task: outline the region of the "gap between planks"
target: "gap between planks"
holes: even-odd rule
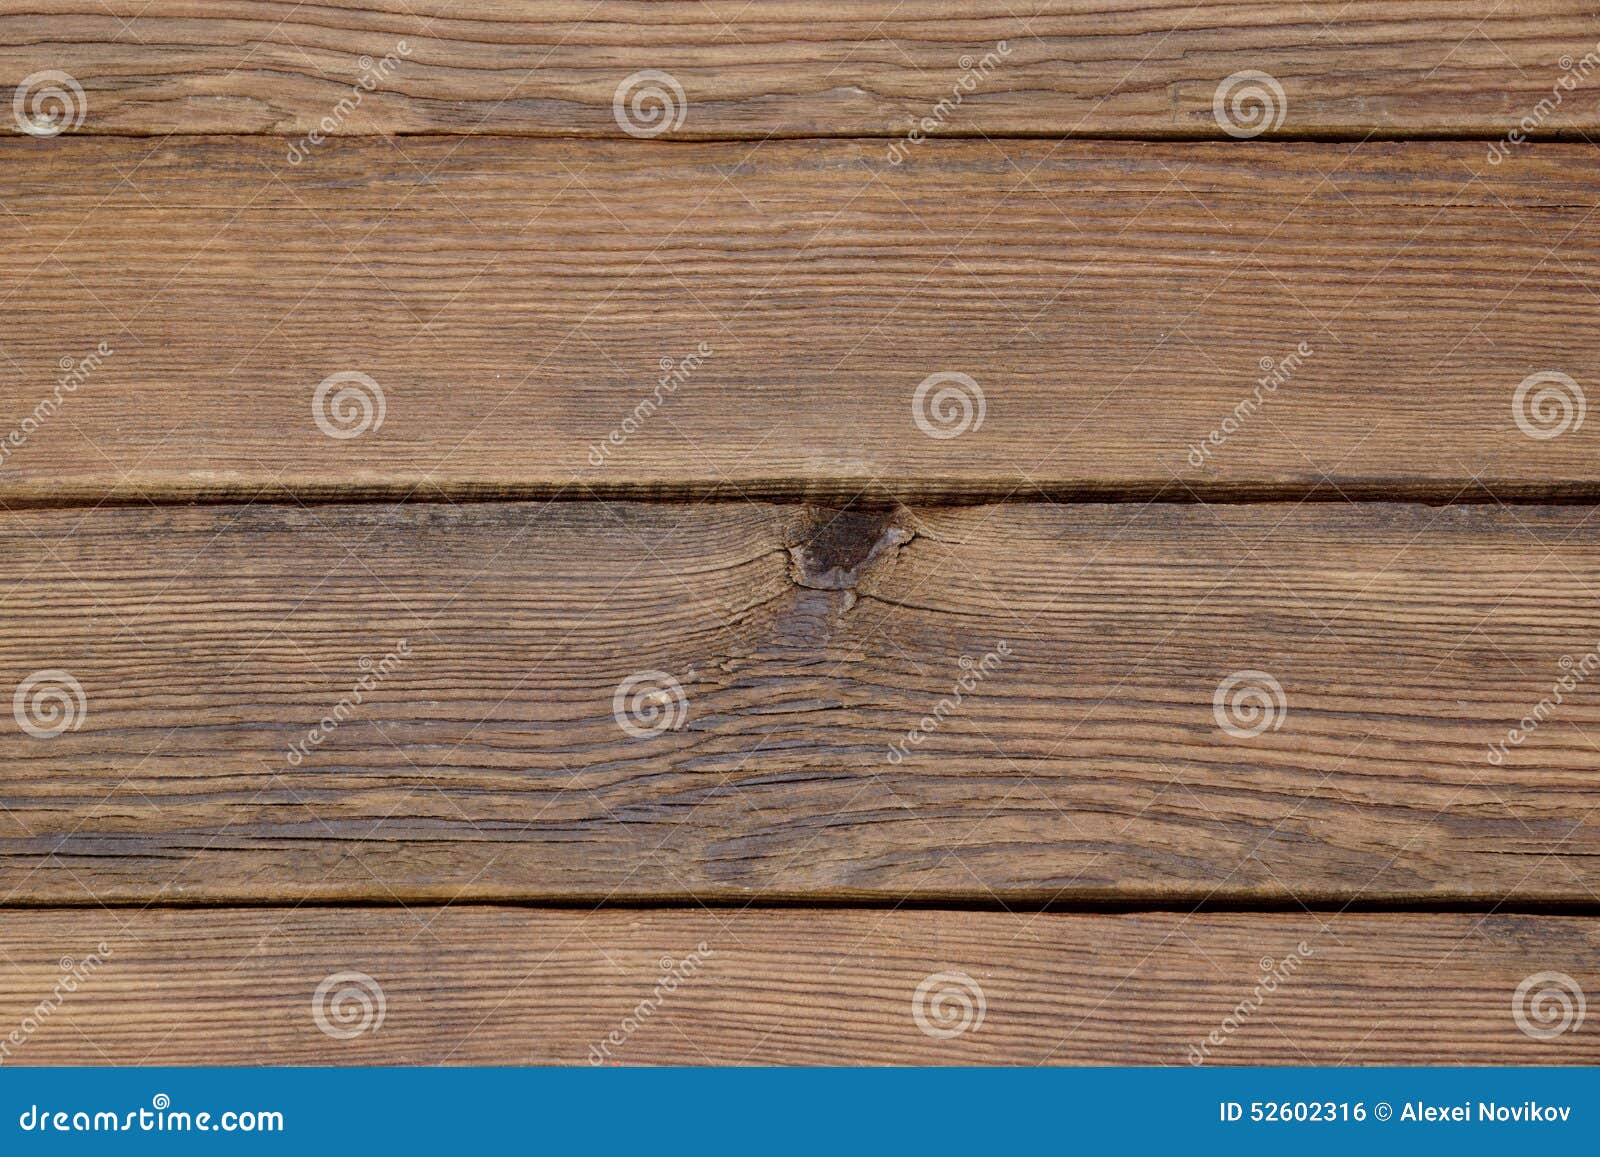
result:
[[[860,897],[813,895],[797,898],[766,894],[756,897],[665,895],[644,898],[627,896],[492,898],[469,895],[448,901],[450,909],[486,909],[540,913],[642,913],[687,911],[711,913],[781,912],[895,912],[1083,916],[1168,915],[1178,917],[1209,915],[1221,916],[1460,915],[1586,919],[1600,917],[1600,901],[1556,900],[1542,902],[1519,894],[1506,898],[1454,899],[1405,896],[1345,898],[1219,897],[1198,891],[1188,895],[1166,894],[1150,899],[1001,899],[964,893],[915,893],[900,897]],[[0,913],[97,911],[193,913],[284,909],[282,898],[246,897],[177,899],[167,896],[152,900],[69,898],[58,900],[7,899],[0,903]],[[439,905],[439,897],[386,895],[335,899],[315,897],[294,901],[295,910],[399,911]]]
[[[1115,484],[1023,489],[1006,482],[943,486],[925,481],[852,481],[751,479],[687,485],[631,484],[557,486],[500,484],[398,485],[323,484],[292,487],[96,486],[82,489],[15,487],[0,501],[0,511],[251,506],[449,505],[622,503],[680,507],[751,502],[782,506],[828,505],[841,509],[877,512],[913,508],[954,510],[979,506],[1074,505],[1371,505],[1472,506],[1485,505],[1590,506],[1600,504],[1600,480],[1499,483],[1434,483],[1405,480],[1316,485],[1188,484],[1142,488]]]
[[[1336,146],[1341,145],[1428,143],[1498,144],[1504,140],[1505,130],[1487,126],[1472,130],[1333,130],[1313,132],[1278,131],[1258,138],[1234,140],[1213,131],[1173,129],[1043,132],[1022,130],[993,132],[946,130],[929,140],[948,142],[1135,144],[1223,144],[1237,149],[1288,144]],[[767,142],[795,143],[896,142],[898,134],[855,130],[778,132],[754,134],[710,134],[650,139],[648,145],[665,148],[705,145],[755,146]],[[615,139],[609,134],[583,135],[558,134],[502,128],[492,132],[434,129],[366,134],[350,134],[329,140],[354,141],[369,139],[412,142],[478,140],[495,140],[512,143],[542,141],[598,141]],[[162,141],[181,136],[211,136],[263,139],[289,143],[292,136],[281,132],[229,130],[211,135],[189,130],[133,130],[112,128],[74,135],[124,141]],[[1593,145],[1600,126],[1578,129],[1541,127],[1523,135],[1521,145]],[[0,138],[30,139],[7,131],[8,126],[0,122]]]

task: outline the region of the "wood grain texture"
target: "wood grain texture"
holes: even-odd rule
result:
[[[15,513],[0,520],[0,689],[42,673],[0,732],[0,903],[512,899],[836,898],[1046,902],[1337,901],[1594,902],[1600,706],[1593,653],[1600,639],[1600,524],[1592,507],[1250,506],[1004,506],[852,515],[795,506],[560,503],[550,505],[130,508]],[[1258,736],[1247,713],[1217,715],[1216,691],[1232,674],[1256,671],[1275,679],[1283,695]],[[71,730],[36,738],[68,721],[31,697],[66,675],[83,688]],[[642,673],[643,699],[615,695]]]
[[[612,101],[621,82],[640,70],[665,70],[680,84],[686,108],[674,136],[900,135],[927,119],[929,131],[967,135],[1109,133],[1221,137],[1212,102],[1220,81],[1242,70],[1263,70],[1279,80],[1287,103],[1279,132],[1304,134],[1433,133],[1504,135],[1527,117],[1536,135],[1579,134],[1598,126],[1589,68],[1573,68],[1600,41],[1600,19],[1582,0],[1454,0],[1152,3],[1129,0],[987,0],[959,5],[931,0],[864,0],[845,5],[793,0],[715,0],[639,3],[622,0],[351,0],[313,4],[228,0],[197,5],[176,0],[31,0],[0,6],[0,82],[9,87],[38,70],[64,70],[79,79],[88,101],[82,132],[128,133],[217,132],[307,133],[325,121],[338,133],[496,132],[568,136],[621,135]],[[1003,44],[1005,56],[962,89],[970,65]],[[400,65],[375,72],[369,65],[393,52]]]
[[[1592,985],[1600,928],[1595,919],[1475,914],[1113,915],[823,911],[606,911],[590,913],[456,908],[163,911],[24,912],[7,914],[6,956],[0,963],[0,1050],[18,1064],[884,1064],[1275,1064],[1596,1064],[1600,1052],[1591,1022],[1541,1041],[1518,1030],[1513,995],[1525,977],[1555,970]],[[942,1039],[922,1032],[912,1013],[917,990],[930,976],[956,971],[968,979],[935,982],[932,991],[969,1000],[968,1030]],[[371,979],[335,983],[350,994],[340,1040],[320,1032],[312,1011],[321,981],[354,970]],[[36,1010],[63,975],[63,956],[87,977],[42,1017]],[[929,1025],[949,1032],[964,1021],[959,1004],[923,1005]],[[30,1020],[37,1028],[12,1044],[3,1033]]]
[[[897,167],[876,143],[678,144],[486,140],[337,143],[296,169],[276,141],[236,139],[11,141],[0,147],[0,278],[9,286],[0,373],[0,502],[292,496],[803,495],[839,502],[864,494],[909,501],[1141,495],[1461,497],[1600,494],[1600,421],[1538,439],[1518,429],[1513,397],[1530,375],[1559,371],[1582,383],[1600,354],[1593,318],[1600,256],[1600,174],[1589,146],[1530,146],[1496,168],[1477,144],[1264,145],[934,142]],[[314,421],[317,385],[339,373],[366,373],[384,393],[383,422],[350,439],[325,436]],[[968,373],[984,394],[984,418],[958,437],[926,437],[915,420],[918,383],[937,373]]]

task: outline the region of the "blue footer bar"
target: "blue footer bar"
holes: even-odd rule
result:
[[[1452,1152],[1507,1152],[1507,1146],[1593,1144],[1600,1139],[1600,1069],[1505,1068],[973,1069],[0,1069],[5,1151],[271,1148],[283,1152],[453,1152],[470,1143],[505,1144],[520,1152],[747,1154],[836,1152],[941,1154],[1002,1152],[1024,1147],[1050,1152],[1179,1146],[1188,1152],[1373,1154],[1446,1144]]]

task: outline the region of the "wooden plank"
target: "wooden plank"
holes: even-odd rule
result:
[[[26,1026],[0,1049],[9,1064],[151,1064],[1112,1064],[1596,1064],[1600,1038],[1579,1020],[1560,1033],[1561,1019],[1557,973],[1591,989],[1600,935],[1595,919],[1498,914],[1177,914],[1089,915],[911,911],[548,911],[486,908],[204,910],[8,912],[6,956],[0,964],[0,1027]],[[83,978],[58,1000],[52,997],[63,974]]]
[[[1264,146],[936,142],[897,168],[876,144],[829,142],[687,145],[503,141],[347,142],[297,169],[283,162],[281,141],[229,140],[7,142],[0,157],[0,278],[10,285],[0,371],[0,502],[18,503],[258,496],[806,495],[839,503],[864,494],[905,501],[1130,495],[1454,497],[1600,495],[1600,424],[1556,405],[1578,399],[1600,351],[1592,273],[1600,264],[1600,179],[1591,147],[1533,146],[1496,168],[1473,143]]]
[[[1592,5],[1576,0],[1486,0],[1140,3],[1124,0],[983,0],[958,6],[936,0],[865,0],[847,5],[784,0],[704,0],[642,4],[618,0],[506,0],[468,5],[440,0],[353,0],[304,6],[280,0],[222,0],[199,6],[179,0],[40,0],[0,10],[0,76],[8,87],[41,70],[62,70],[77,79],[87,106],[79,131],[141,134],[182,132],[489,133],[621,136],[614,100],[629,78],[647,70],[669,75],[674,112],[667,119],[638,117],[635,132],[670,126],[677,137],[859,134],[901,136],[917,124],[934,133],[1056,135],[1067,133],[1221,137],[1213,102],[1221,82],[1240,72],[1267,73],[1278,83],[1276,132],[1306,134],[1428,133],[1503,136],[1525,119],[1535,135],[1578,134],[1600,125],[1583,88],[1593,81],[1597,31]]]
[[[834,898],[1049,902],[1339,901],[1592,902],[1600,697],[1592,692],[1600,627],[1600,525],[1593,507],[1026,505],[846,514],[795,506],[560,503],[551,505],[126,508],[15,513],[0,520],[0,690],[19,689],[0,741],[0,902],[545,899]],[[1270,709],[1251,716],[1252,686]]]

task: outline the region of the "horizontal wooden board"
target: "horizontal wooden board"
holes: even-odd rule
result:
[[[1018,505],[873,514],[736,503],[688,506],[608,504],[140,508],[19,512],[0,519],[0,693],[18,689],[0,738],[0,902],[279,900],[806,898],[1156,901],[1595,901],[1598,680],[1600,525],[1593,507]]]
[[[275,141],[229,140],[7,142],[0,149],[0,278],[9,286],[0,365],[0,502],[276,496],[802,495],[843,502],[863,493],[905,500],[1170,494],[1460,497],[1600,493],[1600,425],[1576,408],[1600,349],[1593,279],[1600,262],[1600,169],[1590,146],[1531,146],[1496,168],[1473,143],[1260,146],[934,142],[900,167],[865,142],[680,145],[486,140],[342,143],[295,169]]]
[[[1597,1033],[1572,1009],[1564,1033],[1560,996],[1593,984],[1600,925],[1593,919],[1495,914],[1089,915],[906,911],[547,911],[485,908],[302,909],[8,912],[0,984],[0,1029],[21,1028],[0,1045],[6,1063],[35,1064],[1111,1064],[1597,1064]]]
[[[624,131],[614,103],[636,73],[652,71],[670,76],[670,114],[647,101],[631,126],[681,137],[907,133],[912,128],[966,135],[1096,133],[1222,136],[1213,105],[1220,84],[1240,72],[1266,73],[1277,81],[1275,131],[1300,134],[1473,133],[1502,136],[1523,121],[1540,136],[1595,130],[1596,101],[1584,97],[1599,36],[1592,5],[1576,0],[1255,3],[1110,0],[984,0],[955,6],[941,0],[862,0],[845,5],[792,0],[710,0],[640,3],[618,0],[501,0],[470,5],[442,0],[346,0],[308,5],[272,0],[36,0],[0,10],[0,80],[9,86],[41,70],[67,71],[82,87],[82,132],[445,133],[479,132],[618,136]]]

